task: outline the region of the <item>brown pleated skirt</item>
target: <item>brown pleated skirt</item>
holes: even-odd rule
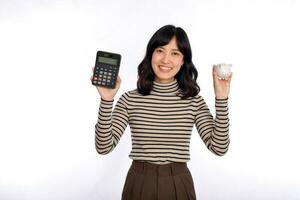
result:
[[[186,163],[173,163],[162,165],[158,165],[145,162],[133,161],[127,175],[122,194],[122,200],[195,200],[196,198],[193,181],[191,174],[188,168]]]

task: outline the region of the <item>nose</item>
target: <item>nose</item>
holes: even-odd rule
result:
[[[170,53],[165,53],[162,58],[162,60],[161,58],[162,63],[169,63],[170,60],[168,59],[170,59],[169,54]]]

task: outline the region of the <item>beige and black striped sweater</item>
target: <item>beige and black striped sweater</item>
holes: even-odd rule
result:
[[[157,164],[164,164],[172,162],[186,162],[190,159],[190,155],[189,151],[191,134],[194,123],[201,138],[204,142],[208,149],[217,155],[224,155],[228,149],[230,141],[229,136],[228,99],[215,99],[216,117],[214,119],[202,97],[198,95],[194,97],[183,100],[175,94],[180,90],[176,80],[171,83],[165,84],[159,83],[154,81],[153,89],[149,95],[143,96],[136,89],[125,93],[120,97],[113,111],[113,101],[106,101],[102,99],[100,105],[98,119],[95,129],[95,135],[96,149],[99,154],[106,154],[112,151],[116,147],[128,124],[131,130],[132,145],[132,149],[129,157],[134,160],[139,160]]]

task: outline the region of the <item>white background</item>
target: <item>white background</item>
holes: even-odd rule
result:
[[[122,83],[116,99],[124,92],[136,88],[137,67],[144,55],[147,43],[154,32],[163,25],[172,24],[184,28],[189,36],[193,52],[193,60],[199,72],[198,82],[201,88],[201,93],[214,115],[214,97],[211,73],[212,64],[220,62],[233,63],[233,77],[229,103],[231,124],[230,129],[231,144],[230,149],[224,157],[218,157],[209,152],[194,128],[191,143],[191,160],[188,164],[193,175],[198,199],[213,200],[300,199],[299,127],[299,95],[298,82],[300,63],[299,59],[300,33],[299,29],[300,9],[299,0],[269,0],[259,1],[233,0],[229,1],[217,0],[171,1],[151,0],[112,1],[114,0],[42,1],[0,0],[0,7],[0,200],[68,200],[120,199],[122,189],[127,171],[132,161],[128,157],[131,147],[129,126],[119,144],[111,154],[103,156],[97,154],[94,145],[94,126],[96,122],[100,98],[90,80],[97,50],[105,50],[123,54],[120,72]]]

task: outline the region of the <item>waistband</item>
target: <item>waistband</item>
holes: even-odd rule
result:
[[[187,163],[178,163],[178,162],[160,165],[158,164],[154,164],[146,162],[138,161],[133,160],[131,167],[132,170],[136,172],[144,175],[153,176],[172,176],[185,173],[189,171],[189,170],[187,167]]]

